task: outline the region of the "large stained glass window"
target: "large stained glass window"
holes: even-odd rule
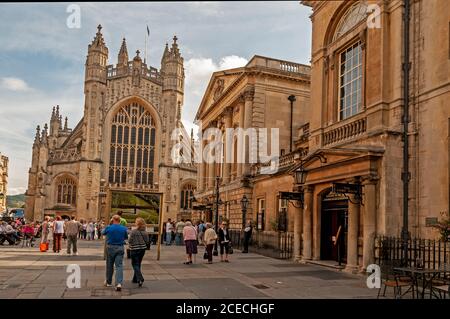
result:
[[[154,172],[155,166],[154,156],[156,136],[155,122],[150,113],[142,106],[137,103],[131,103],[119,109],[113,119],[111,130],[111,139],[109,179],[110,184],[117,186],[124,186],[129,183],[137,186],[142,185],[153,185]]]

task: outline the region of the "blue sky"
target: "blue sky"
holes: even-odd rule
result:
[[[69,15],[66,10],[70,3],[49,3],[45,4],[31,3],[0,3],[0,152],[10,158],[9,185],[9,194],[24,193],[27,185],[27,174],[31,160],[31,151],[36,125],[48,122],[52,106],[59,104],[64,116],[69,116],[69,126],[73,128],[82,116],[84,67],[88,44],[92,41],[98,24],[102,24],[104,37],[109,50],[109,64],[116,63],[122,37],[126,37],[129,55],[133,57],[137,49],[143,50],[147,24],[150,29],[148,48],[148,58],[151,65],[159,69],[161,56],[166,42],[171,43],[173,35],[177,35],[181,52],[185,60],[185,102],[182,118],[189,129],[212,72],[222,69],[243,66],[253,55],[257,54],[296,62],[309,64],[311,36],[310,8],[302,5],[297,1],[284,2],[212,2],[96,3],[80,3],[81,28],[68,28],[66,22]]]

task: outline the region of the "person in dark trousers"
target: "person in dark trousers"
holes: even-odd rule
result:
[[[226,222],[222,222],[221,226],[219,229],[219,234],[220,252],[221,262],[229,262],[228,257],[230,245],[230,239],[227,224]],[[225,259],[224,256],[224,252],[225,254]]]
[[[137,228],[131,231],[129,239],[129,243],[131,262],[134,273],[132,281],[134,283],[138,283],[139,287],[142,287],[144,280],[142,273],[141,268],[142,261],[150,241],[146,228],[145,220],[139,217],[135,221]]]
[[[243,244],[244,246],[242,252],[243,253],[248,253],[248,248],[249,244],[252,234],[252,222],[250,221],[248,221],[246,226],[244,230],[244,240]]]
[[[106,279],[104,283],[106,287],[112,287],[112,278],[114,271],[114,266],[116,271],[115,278],[116,288],[115,286],[116,291],[121,291],[123,279],[123,264],[124,248],[125,240],[128,238],[127,229],[125,226],[120,225],[121,217],[115,214],[112,219],[112,225],[110,225],[103,230],[103,235],[106,235],[107,248],[106,269]]]

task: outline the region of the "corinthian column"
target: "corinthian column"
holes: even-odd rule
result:
[[[244,129],[248,129],[252,127],[252,114],[254,94],[254,88],[248,88],[244,93],[245,104],[244,115]],[[250,173],[250,166],[251,164],[249,162],[250,158],[249,154],[251,146],[252,147],[253,147],[250,142],[249,145],[246,145],[244,140],[245,150],[245,162],[243,170],[243,174],[245,175],[249,175]],[[253,141],[254,144],[257,141]]]
[[[303,221],[303,207],[300,206],[300,202],[298,202],[298,207],[294,206],[294,256],[294,260],[297,261],[301,260],[301,243],[302,239]]]
[[[224,112],[225,121],[225,145],[224,149],[225,153],[223,157],[223,181],[226,185],[230,180],[231,167],[232,155],[231,157],[232,152],[233,142],[232,140],[228,141],[227,138],[227,131],[226,129],[231,128],[232,128],[232,112],[233,112],[231,107],[227,107]]]

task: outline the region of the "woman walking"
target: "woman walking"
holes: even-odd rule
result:
[[[197,254],[197,232],[195,228],[190,221],[186,221],[184,229],[183,227],[183,236],[186,248],[187,260],[183,263],[186,264],[192,264],[192,256],[193,254]]]
[[[228,258],[230,243],[230,239],[226,222],[222,222],[221,226],[219,230],[219,236],[220,250],[221,262],[229,262]],[[225,258],[223,257],[224,253],[225,251]]]
[[[136,229],[132,230],[129,239],[129,245],[131,261],[132,267],[134,271],[132,282],[134,283],[138,283],[139,287],[142,287],[144,280],[142,273],[141,268],[142,261],[146,250],[150,245],[150,241],[146,228],[145,219],[138,217],[135,222],[136,224]]]
[[[217,238],[217,235],[213,228],[211,223],[206,223],[206,230],[203,237],[205,248],[206,246],[206,251],[208,258],[208,264],[212,264],[213,259],[213,255],[212,251]]]

